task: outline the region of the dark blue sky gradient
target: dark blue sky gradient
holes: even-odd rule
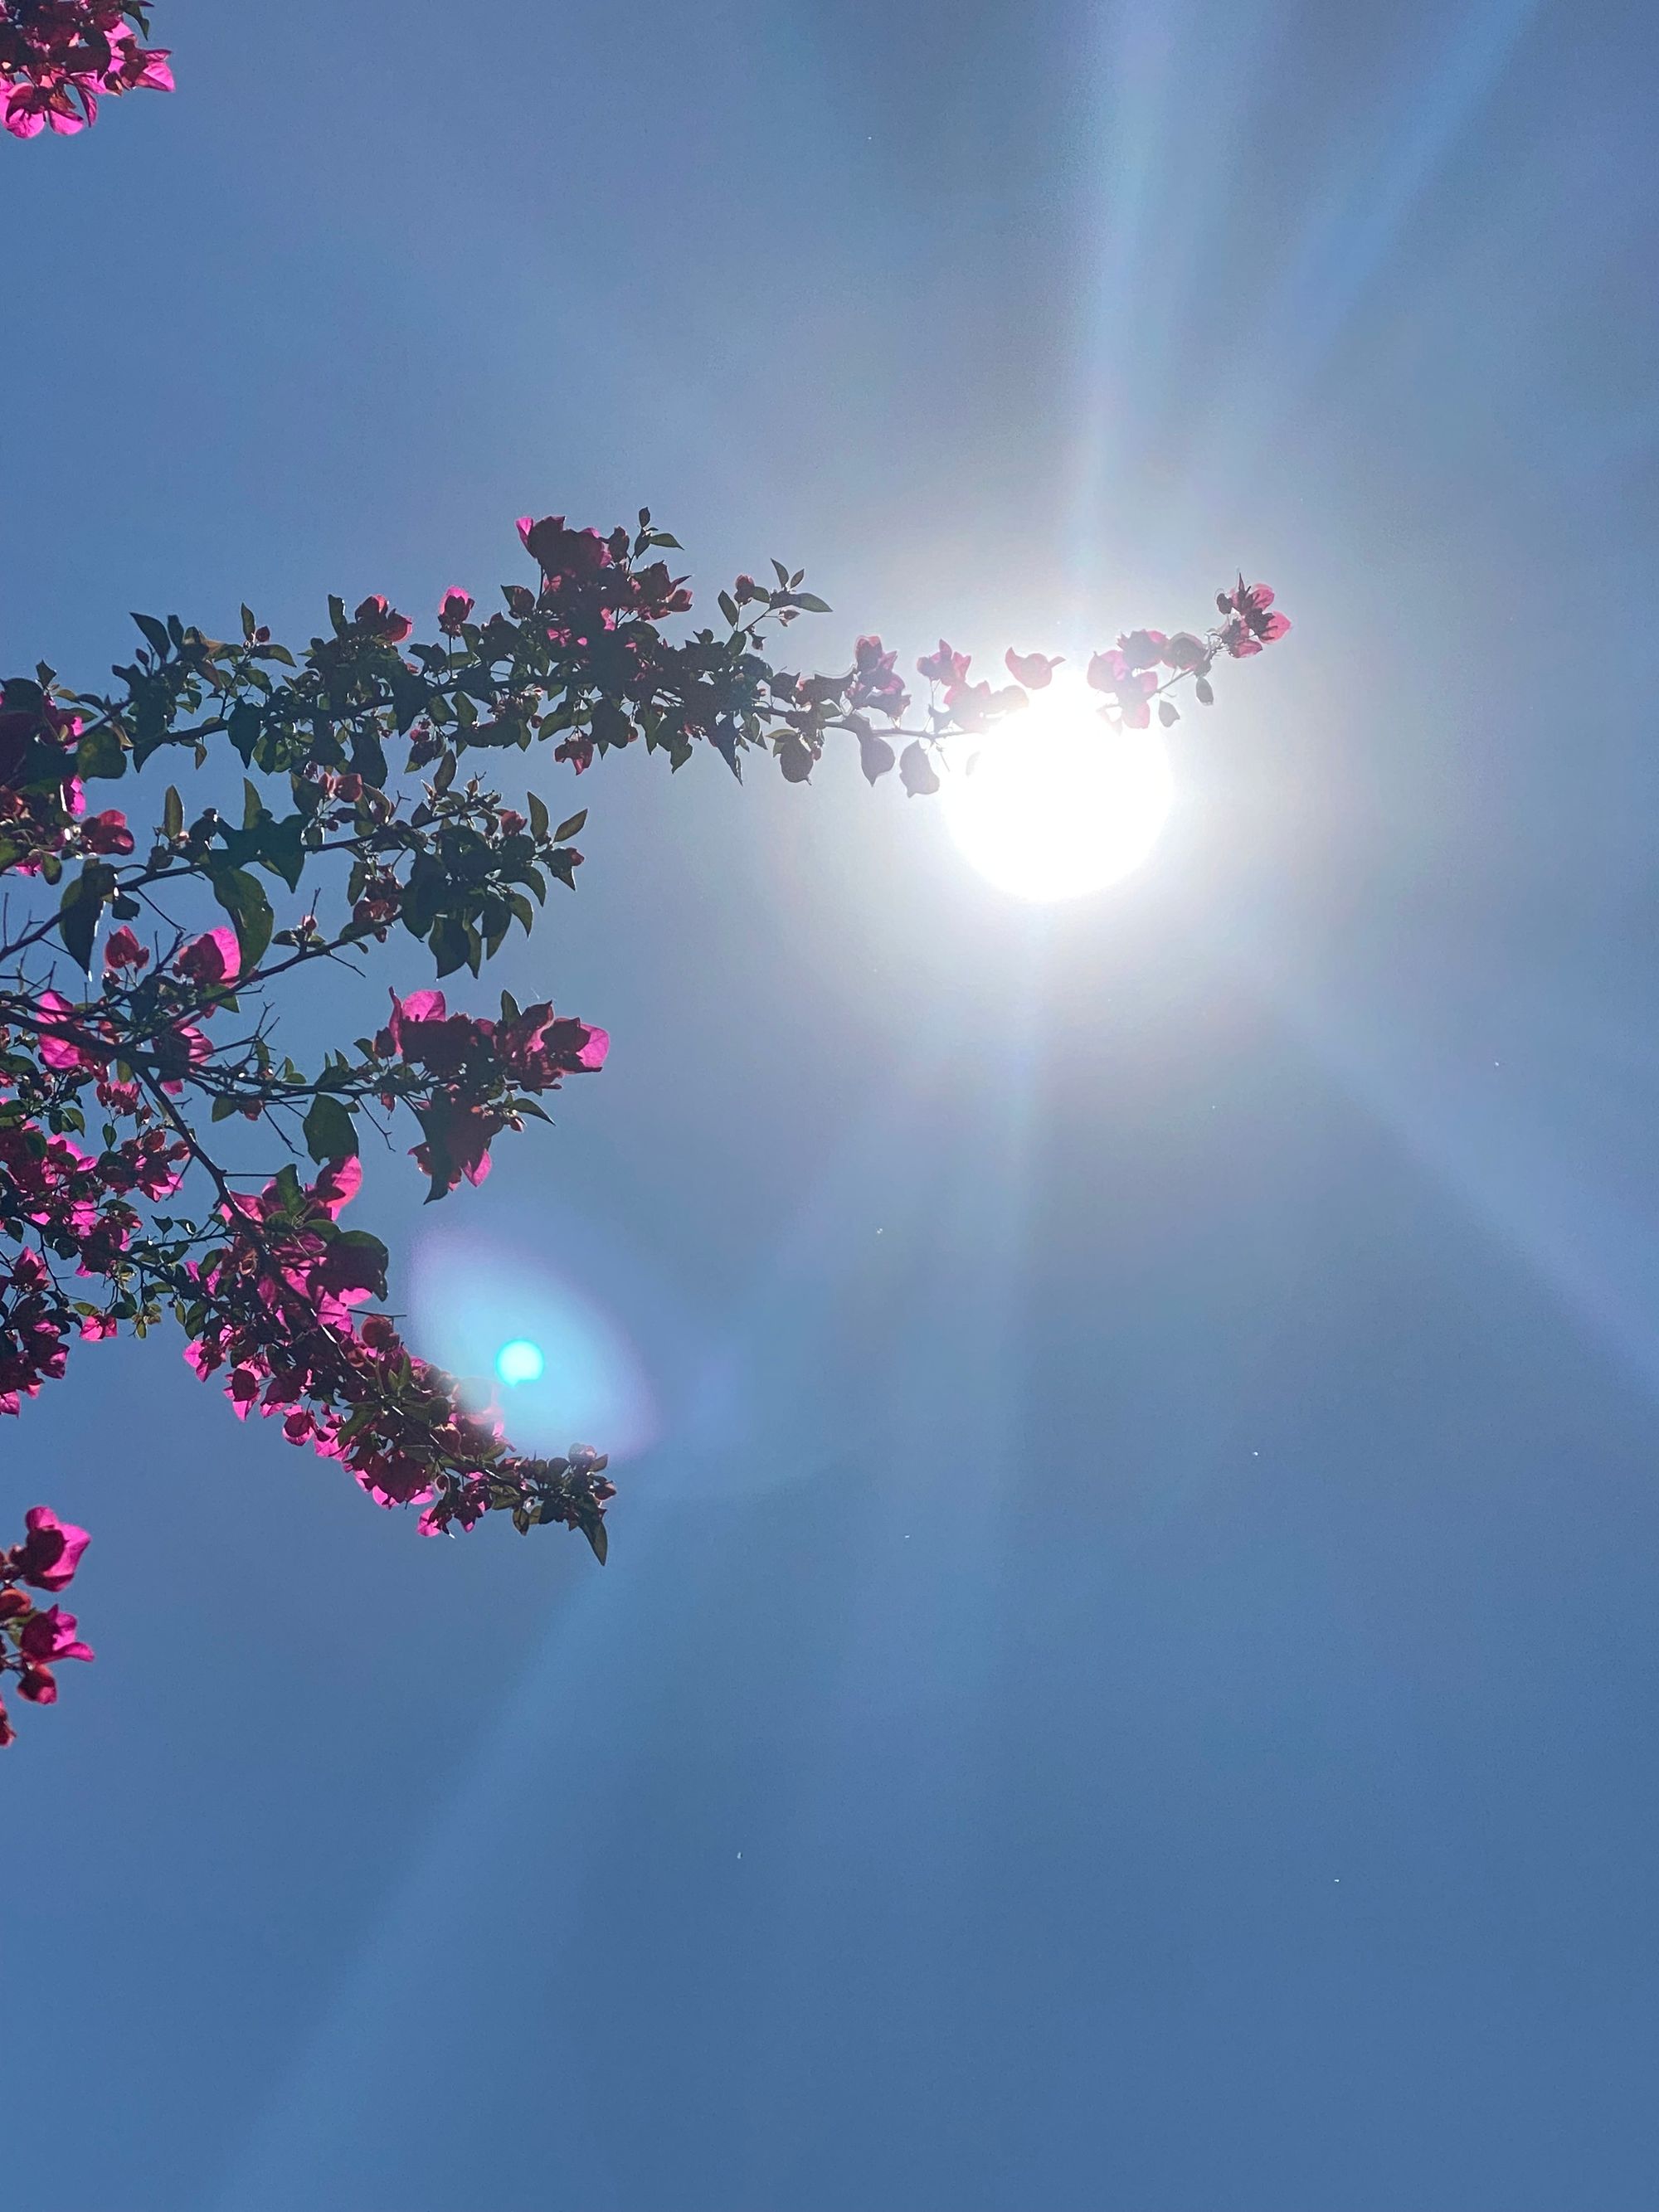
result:
[[[1237,566],[1275,582],[1297,630],[1181,732],[1179,811],[1148,867],[1115,892],[1043,917],[981,885],[930,809],[828,763],[811,792],[628,756],[592,775],[582,888],[501,974],[612,1029],[612,1062],[442,1218],[587,1282],[657,1382],[667,1427],[615,1507],[611,1567],[562,1538],[431,1544],[192,1381],[173,1341],[94,1347],[3,1437],[9,1519],[46,1498],[96,1531],[76,1598],[99,1657],[6,1759],[4,2148],[10,2191],[91,2212],[1633,2212],[1655,2202],[1659,1470],[1659,773],[1653,751],[1658,16],[1623,0],[1266,0],[568,6],[548,0],[157,0],[181,91],[125,101],[82,143],[0,148],[4,315],[0,660],[99,680],[138,606],[227,628],[240,601],[307,635],[330,590],[415,606],[522,574],[512,517],[527,508],[609,525],[649,501],[708,587],[780,553],[835,604],[817,650],[835,665],[852,634],[1082,653],[1133,622],[1194,620]],[[357,1213],[410,1256],[424,1226],[410,1164],[376,1157]]]

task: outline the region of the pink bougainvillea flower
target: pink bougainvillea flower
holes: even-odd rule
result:
[[[514,1080],[529,1090],[556,1087],[561,1074],[599,1071],[608,1056],[611,1040],[605,1030],[571,1018],[555,1018],[550,1005],[528,1008],[518,1023],[499,1027],[495,1042],[502,1067]]]
[[[476,604],[472,596],[459,587],[450,587],[443,596],[438,617],[440,629],[447,635],[457,637],[471,616]]]
[[[992,687],[988,681],[981,680],[971,684],[961,682],[951,684],[945,693],[945,703],[961,730],[975,732],[985,728],[994,708],[994,696]],[[935,787],[928,786],[923,787],[929,791]]]
[[[610,545],[595,529],[568,529],[562,515],[535,520],[527,516],[519,518],[518,527],[521,540],[550,582],[563,580],[582,582],[613,563]]]
[[[26,140],[39,135],[46,127],[46,116],[37,88],[21,82],[0,82],[0,125],[15,137]]]
[[[190,1069],[209,1060],[212,1049],[204,1033],[193,1024],[185,1023],[157,1034],[150,1042],[150,1050],[161,1074],[162,1089],[171,1095],[179,1095]]]
[[[371,635],[390,645],[399,645],[410,636],[414,626],[410,619],[392,609],[384,594],[370,594],[356,609],[354,620]]]
[[[39,1047],[40,1059],[46,1066],[58,1073],[101,1069],[106,1063],[108,1054],[100,1053],[92,1035],[74,1018],[76,1010],[60,994],[49,990],[40,993],[36,1004],[40,1013],[48,1018],[51,1025],[43,1031]]]
[[[27,1534],[23,1543],[9,1553],[11,1570],[32,1586],[54,1594],[69,1587],[90,1539],[88,1530],[61,1522],[50,1508],[31,1508],[24,1516]]]
[[[902,679],[896,672],[896,652],[884,650],[881,639],[874,635],[860,636],[855,644],[855,667],[848,702],[855,709],[873,710],[896,720],[909,703]]]
[[[46,1611],[35,1613],[21,1630],[18,1647],[25,1658],[38,1664],[68,1659],[90,1662],[94,1656],[91,1648],[76,1638],[76,1619],[55,1604]]]
[[[112,933],[106,946],[103,956],[106,969],[112,972],[125,969],[142,969],[149,961],[150,954],[128,927],[122,926]]]
[[[336,1218],[356,1195],[362,1185],[362,1171],[361,1158],[353,1156],[326,1165],[319,1175],[313,1188],[313,1195],[331,1218]]]
[[[178,972],[188,981],[204,988],[212,988],[235,981],[240,972],[240,951],[234,928],[222,925],[192,941],[179,952],[174,963]]]
[[[411,1149],[411,1156],[433,1181],[429,1198],[444,1194],[464,1178],[477,1187],[490,1174],[489,1143],[505,1125],[502,1116],[482,1104],[441,1096],[416,1111],[425,1140]]]
[[[1227,619],[1222,633],[1222,646],[1232,658],[1245,658],[1260,653],[1264,646],[1286,635],[1291,627],[1289,619],[1280,612],[1272,611],[1275,596],[1273,588],[1264,584],[1247,584],[1241,573],[1234,591],[1217,593],[1217,610]]]
[[[428,1026],[443,1023],[447,1018],[447,1001],[443,992],[435,989],[414,993],[407,999],[400,1001],[394,992],[391,994],[392,1011],[389,1029],[392,1048],[401,1055],[407,1053],[410,1041],[420,1042],[420,1032]]]
[[[56,1703],[58,1694],[55,1679],[48,1667],[36,1664],[25,1668],[18,1681],[19,1694],[31,1702],[41,1705],[50,1705]]]
[[[1163,648],[1162,658],[1164,665],[1175,671],[1185,672],[1201,669],[1207,665],[1212,656],[1210,648],[1202,639],[1190,632],[1182,631],[1175,634],[1167,640]]]
[[[1051,683],[1054,668],[1063,664],[1063,657],[1051,657],[1041,653],[1022,654],[1010,647],[1005,656],[1006,665],[1017,683],[1027,690],[1046,689]]]
[[[124,857],[133,853],[135,840],[124,813],[112,808],[89,818],[82,823],[80,835],[83,849],[96,855]]]
[[[917,662],[917,672],[928,682],[955,687],[965,684],[971,656],[958,653],[941,638],[936,653],[924,657]]]
[[[146,50],[139,46],[137,34],[129,24],[117,22],[103,31],[111,52],[111,64],[102,76],[101,88],[114,94],[140,88],[173,91],[176,82],[169,64],[171,50]]]
[[[1138,671],[1156,666],[1162,659],[1168,641],[1164,633],[1144,629],[1121,635],[1117,641],[1117,650],[1130,670]]]
[[[1150,726],[1150,700],[1159,684],[1155,669],[1132,667],[1126,653],[1120,648],[1094,655],[1086,675],[1090,685],[1109,696],[1124,727],[1142,729]]]

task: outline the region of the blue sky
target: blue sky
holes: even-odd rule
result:
[[[3,1439],[14,1507],[46,1498],[96,1531],[76,1597],[99,1657],[7,1759],[5,2158],[12,2188],[89,2212],[1632,2212],[1652,2196],[1659,1269],[1652,570],[1659,528],[1651,110],[1659,19],[1617,0],[1402,0],[1383,10],[1176,0],[725,5],[156,0],[181,90],[124,101],[83,141],[0,149],[6,313],[0,660],[98,679],[139,606],[225,628],[240,601],[307,635],[330,590],[417,607],[520,574],[511,518],[528,508],[608,525],[649,502],[708,586],[778,552],[834,602],[823,658],[872,627],[902,647],[1084,653],[1133,622],[1190,622],[1238,566],[1274,582],[1297,628],[1182,736],[1177,811],[1148,866],[1101,898],[1042,915],[979,883],[933,810],[827,763],[810,793],[627,757],[590,778],[582,889],[501,974],[612,1030],[612,1061],[473,1193],[423,1217],[408,1164],[374,1161],[359,1214],[430,1276],[434,1221],[529,1312],[578,1311],[649,1417],[614,1513],[610,1567],[565,1540],[427,1543],[274,1436],[243,1433],[167,1345],[97,1346]]]

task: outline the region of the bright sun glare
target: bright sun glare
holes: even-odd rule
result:
[[[1024,900],[1056,902],[1089,894],[1125,877],[1145,860],[1157,842],[1172,804],[1173,785],[1165,748],[1155,731],[1115,732],[1099,717],[1099,701],[1079,678],[1057,678],[1049,690],[1034,694],[1030,705],[985,739],[960,738],[944,782],[944,803],[952,833],[967,860],[994,885]],[[978,752],[971,774],[966,763]]]

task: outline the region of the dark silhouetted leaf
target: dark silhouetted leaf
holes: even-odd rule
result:
[[[231,918],[236,929],[244,975],[255,967],[269,946],[276,920],[266,894],[257,879],[240,868],[220,866],[212,872],[211,880],[215,898]]]
[[[899,759],[900,774],[908,796],[930,795],[938,792],[940,787],[939,777],[922,743],[917,739],[906,746]]]
[[[315,1097],[304,1119],[303,1127],[307,1150],[313,1162],[325,1164],[357,1157],[360,1148],[355,1121],[349,1109],[339,1101],[323,1093]]]
[[[60,900],[57,927],[69,951],[82,970],[91,971],[92,951],[104,904],[117,885],[116,870],[102,863],[90,862],[65,887]]]

